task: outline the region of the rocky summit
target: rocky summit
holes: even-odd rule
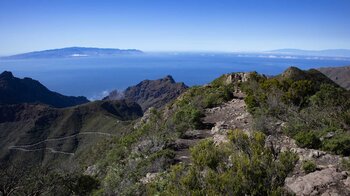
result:
[[[108,96],[103,99],[106,100],[110,100],[117,99],[121,97],[128,100],[136,102],[141,106],[144,111],[151,107],[159,108],[163,106],[171,101],[175,99],[181,94],[188,88],[184,83],[176,83],[172,76],[169,75],[161,79],[155,80],[145,80],[134,86],[129,87],[122,93],[123,97],[114,91]]]

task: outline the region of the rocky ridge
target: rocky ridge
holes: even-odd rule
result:
[[[141,106],[144,112],[151,107],[159,108],[165,105],[171,101],[174,100],[188,88],[184,83],[176,83],[172,76],[169,75],[161,79],[155,80],[145,80],[134,86],[128,87],[125,91],[121,93],[117,93],[114,91],[108,96],[103,99],[106,100],[110,100],[123,98],[124,99],[136,102]]]
[[[297,195],[350,195],[350,173],[342,168],[342,161],[344,158],[338,155],[335,155],[319,150],[298,147],[295,141],[282,133],[284,122],[276,124],[278,132],[268,136],[266,140],[266,146],[270,147],[276,154],[288,150],[290,150],[298,155],[299,159],[292,173],[285,180],[285,189],[290,192]],[[205,117],[202,118],[203,123],[212,125],[212,129],[187,131],[184,138],[176,140],[176,159],[180,162],[191,164],[189,149],[203,139],[211,139],[217,144],[224,142],[228,142],[227,135],[228,130],[239,129],[243,130],[250,134],[252,130],[252,117],[248,112],[244,100],[244,94],[238,89],[236,89],[235,98],[228,102],[218,107],[211,108],[205,110]],[[249,76],[237,74],[237,75],[228,74],[224,76],[227,83],[239,82],[246,81]],[[316,170],[310,173],[304,173],[302,166],[304,161],[313,161],[316,165]],[[147,183],[157,176],[157,174],[150,174],[143,179]]]
[[[252,118],[250,114],[247,112],[245,103],[244,102],[244,94],[237,88],[234,93],[234,99],[220,106],[206,109],[202,121],[209,128],[202,130],[194,130],[186,132],[182,138],[177,140],[175,145],[176,155],[175,159],[180,162],[190,163],[190,155],[189,148],[193,146],[203,139],[211,139],[217,144],[224,142],[228,142],[227,135],[229,130],[240,129],[246,131],[248,134],[251,130]],[[249,73],[237,73],[233,74],[226,74],[223,76],[226,84],[235,84],[247,81],[249,77]]]

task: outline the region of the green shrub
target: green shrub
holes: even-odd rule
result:
[[[342,166],[345,170],[350,171],[350,159],[348,158],[343,158],[342,161]]]
[[[259,103],[257,99],[252,95],[250,93],[250,95],[248,94],[244,99],[245,103],[247,106],[249,112],[253,113],[258,106],[259,108]]]
[[[294,167],[297,157],[294,153],[288,152],[282,153],[276,158],[269,149],[264,148],[265,135],[259,132],[250,137],[242,131],[238,130],[230,131],[229,137],[231,142],[219,145],[215,145],[212,141],[208,140],[201,142],[191,149],[191,154],[194,164],[186,167],[182,164],[173,166],[168,173],[166,173],[148,187],[148,194],[151,195],[275,195],[283,195],[284,193],[281,187],[284,185],[284,180],[287,175]]]
[[[211,85],[214,87],[220,87],[225,85],[225,81],[226,77],[227,76],[223,75],[221,76],[218,78],[217,78],[211,82]]]
[[[279,82],[280,81],[274,78],[271,79],[268,79],[260,83],[261,88],[265,91],[270,91],[276,88],[279,89],[283,88],[282,87],[281,83]]]
[[[203,107],[206,108],[210,108],[221,105],[223,103],[232,99],[233,97],[233,85],[223,85],[225,86],[221,86],[214,88],[209,88],[205,90],[202,96],[203,96]]]
[[[203,117],[203,115],[201,111],[191,105],[185,105],[177,110],[173,117],[174,125],[175,123],[176,128],[175,128],[177,132],[183,133],[188,130],[191,129],[198,129],[202,126],[201,117]]]
[[[350,134],[346,133],[342,133],[344,134],[338,134],[335,136],[329,139],[325,139],[323,142],[323,146],[322,147],[324,150],[333,152],[340,155],[349,156],[350,154]]]
[[[79,175],[81,176],[77,176],[73,181],[67,182],[67,186],[71,188],[69,189],[76,195],[87,195],[98,188],[99,186],[99,181],[93,177],[86,175]]]
[[[298,145],[298,146],[303,147],[312,148],[316,149],[320,147],[321,146],[321,142],[318,136],[312,131],[302,131],[298,133],[297,134],[295,137],[296,141]]]
[[[282,167],[282,169],[278,171],[282,172],[284,172],[280,174],[282,175],[281,179],[283,179],[287,176],[289,172],[293,171],[294,167],[298,160],[299,159],[297,154],[290,151],[286,151],[279,154],[278,157],[279,162]]]
[[[308,98],[316,92],[316,90],[312,81],[306,80],[300,80],[293,83],[292,84],[288,90],[285,95],[285,100],[288,102],[290,102],[295,105],[298,106],[304,107],[308,102]]]
[[[219,164],[222,160],[224,156],[224,150],[219,150],[221,149],[216,148],[214,142],[211,140],[204,140],[192,148],[190,149],[192,158],[193,158],[193,163],[197,166],[202,168],[207,167],[208,167],[214,170],[218,167]]]
[[[345,90],[338,87],[333,86],[335,85],[326,84],[323,84],[320,86],[320,90],[311,97],[310,98],[311,103],[320,107],[325,107],[340,106],[345,104],[347,99],[345,95]]]
[[[348,109],[348,110],[342,113],[341,116],[343,121],[346,125],[350,126],[350,109]]]
[[[304,172],[308,174],[309,173],[316,171],[317,167],[315,163],[313,162],[315,161],[307,160],[305,161],[303,161],[302,166],[302,170],[303,168]]]

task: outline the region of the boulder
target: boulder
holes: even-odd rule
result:
[[[345,185],[342,181],[346,177],[340,172],[335,168],[329,168],[311,173],[304,176],[294,177],[288,177],[285,181],[285,185],[286,189],[292,192],[297,195],[319,195],[323,193],[326,195],[336,195],[331,193],[333,192],[338,194],[339,192],[344,193],[348,192]],[[336,190],[336,192],[333,191]]]

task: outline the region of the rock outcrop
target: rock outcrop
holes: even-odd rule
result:
[[[145,80],[134,86],[128,87],[123,93],[123,98],[132,101],[137,102],[141,106],[144,112],[151,107],[159,108],[163,106],[171,101],[175,99],[181,94],[188,88],[184,83],[176,83],[171,76],[167,76],[163,78],[156,80]],[[104,100],[110,100],[115,98],[114,93],[104,98]]]
[[[285,188],[289,191],[297,195],[350,195],[350,179],[348,171],[342,171],[341,163],[343,158],[337,155],[333,155],[323,151],[319,150],[297,147],[295,140],[283,135],[269,135],[266,140],[266,145],[272,149],[277,154],[283,151],[290,150],[298,155],[299,160],[290,176],[285,179]],[[304,161],[311,161],[315,163],[317,171],[307,174],[303,171],[302,166]]]
[[[294,178],[295,177],[291,177],[286,179],[285,184],[286,188],[297,195],[322,195],[326,196],[331,195],[350,195],[350,187],[348,183],[350,178],[347,172],[341,172],[334,168],[328,168],[320,171],[316,171],[307,175]]]
[[[224,77],[226,77],[225,83],[228,84],[239,83],[248,81],[249,77],[250,77],[251,73],[247,72],[238,72],[236,73],[228,74],[224,74]]]

